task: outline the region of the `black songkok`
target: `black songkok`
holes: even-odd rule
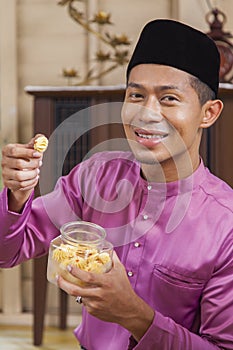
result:
[[[217,96],[219,80],[220,55],[214,41],[205,34],[200,31],[182,23],[173,20],[162,19],[152,21],[146,24],[142,31],[128,66],[127,71],[127,81],[131,69],[135,66],[140,64],[151,63],[171,66],[186,72],[198,78],[213,90]]]

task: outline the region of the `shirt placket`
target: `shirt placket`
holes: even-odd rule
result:
[[[145,244],[146,237],[145,233],[153,226],[152,210],[151,212],[152,200],[150,204],[149,202],[142,211],[139,207],[139,212],[138,216],[135,220],[133,229],[134,231],[134,237],[138,237],[134,241],[130,243],[126,261],[126,271],[132,286],[134,288],[136,287],[137,279],[139,271],[140,264]],[[143,195],[142,206],[146,203],[148,197],[148,193],[152,190],[152,185],[148,184],[144,189],[142,195]]]

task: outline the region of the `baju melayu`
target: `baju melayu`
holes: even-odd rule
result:
[[[148,183],[141,175],[140,165],[130,152],[104,152],[95,155],[75,167],[70,174],[59,179],[53,192],[34,200],[30,197],[20,214],[9,211],[7,205],[7,188],[2,191],[0,199],[0,267],[11,267],[28,259],[40,256],[48,252],[50,241],[59,234],[59,227],[66,222],[77,220],[91,221],[104,227],[107,233],[107,239],[113,243],[116,251],[127,272],[129,280],[135,292],[155,310],[154,320],[138,344],[127,331],[117,324],[104,322],[88,314],[83,306],[82,322],[74,332],[81,344],[88,350],[125,350],[129,349],[142,350],[200,350],[233,349],[233,191],[226,183],[212,175],[202,162],[196,171],[190,176],[179,181],[168,183]]]

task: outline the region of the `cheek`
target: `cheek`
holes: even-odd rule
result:
[[[128,123],[129,117],[128,105],[125,101],[122,107],[121,114],[121,118],[124,125]]]
[[[169,136],[164,142],[165,146],[169,149],[169,152],[173,153],[173,150],[179,148],[186,148],[192,133],[192,126],[188,119],[181,116],[176,115],[176,117],[175,118],[174,114],[172,118],[167,118],[167,122],[170,131]]]
[[[196,141],[199,133],[199,129],[196,123],[188,122],[187,120],[183,123],[179,123],[176,127],[174,126],[175,131],[174,142],[174,148],[176,144],[176,147],[183,149],[189,149],[191,145],[193,145]]]
[[[200,125],[200,114],[193,110],[190,114],[190,109],[188,110],[183,110],[182,113],[175,113],[171,116],[167,116],[167,121],[173,130],[179,134],[182,138],[184,138],[188,137],[197,133]]]
[[[131,106],[130,107],[128,103],[123,105],[121,113],[121,117],[123,125],[124,130],[127,138],[128,139],[133,138],[131,137],[132,131],[130,128],[130,125],[132,125],[132,122],[134,118],[134,112]]]
[[[139,113],[141,108],[139,105],[131,103],[125,102],[124,103],[121,112],[121,116],[123,124],[132,124],[134,119],[138,114]]]
[[[130,140],[130,139],[132,140],[133,138],[132,129],[130,129],[129,124],[123,124],[124,131],[127,139]]]

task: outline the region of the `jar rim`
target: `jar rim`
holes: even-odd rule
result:
[[[106,232],[104,228],[97,224],[91,222],[85,221],[79,220],[81,221],[76,221],[68,222],[64,224],[60,227],[60,231],[63,238],[66,239],[70,242],[75,243],[81,242],[84,244],[97,244],[104,240],[106,236]],[[71,227],[76,225],[79,226],[86,225],[87,227],[91,227],[95,229],[99,232],[92,232],[94,233],[92,234],[97,236],[99,234],[100,236],[94,240],[86,240],[83,242],[82,240],[78,240],[72,237],[67,233],[64,231],[68,228],[73,228]]]

